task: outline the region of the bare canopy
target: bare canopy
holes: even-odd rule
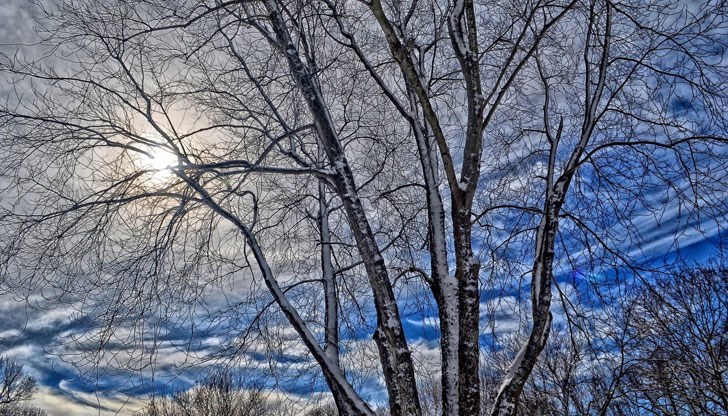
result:
[[[212,289],[224,286],[232,332],[228,343],[240,352],[259,315],[242,319],[236,311],[277,306],[320,370],[341,415],[374,415],[345,359],[348,343],[373,335],[392,416],[422,415],[415,364],[402,318],[414,300],[433,301],[439,333],[441,405],[443,415],[515,415],[522,390],[548,339],[557,277],[581,269],[598,275],[612,266],[643,270],[647,244],[659,240],[653,231],[667,220],[669,246],[678,247],[681,235],[715,235],[726,212],[728,176],[726,150],[727,13],[725,1],[639,0],[302,0],[135,0],[131,1],[57,0],[39,2],[38,42],[0,60],[0,74],[12,84],[0,107],[0,234],[0,277],[7,289],[71,303],[93,318],[91,337],[98,352],[112,340],[141,347],[125,364],[131,369],[145,369],[146,335],[158,324],[185,326],[207,309],[206,298]],[[483,302],[497,293],[528,290],[527,333],[501,377],[492,402],[483,403],[480,384]],[[597,278],[584,284],[597,291],[609,285]],[[255,297],[261,281],[270,297]]]

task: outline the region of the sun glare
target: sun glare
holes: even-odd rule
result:
[[[145,150],[147,154],[141,154],[138,161],[141,169],[150,171],[152,181],[159,182],[165,181],[172,176],[171,168],[177,165],[178,161],[176,155],[160,148],[153,147],[149,147]]]

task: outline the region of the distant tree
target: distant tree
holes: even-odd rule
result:
[[[339,414],[335,406],[329,403],[321,406],[316,407],[306,412],[305,416],[338,416]]]
[[[340,414],[336,407],[333,403],[328,403],[323,405],[315,407],[309,410],[305,414],[305,416],[339,416]],[[375,416],[390,416],[390,413],[386,407],[376,407],[374,411]]]
[[[155,397],[148,406],[136,415],[141,416],[205,416],[209,415],[222,416],[246,416],[269,415],[275,414],[273,403],[268,403],[261,389],[246,389],[241,380],[236,379],[230,371],[215,371],[204,378],[189,390],[177,392],[170,397]]]
[[[585,334],[566,325],[561,325],[553,330],[539,361],[536,365],[522,391],[518,407],[518,416],[538,415],[549,416],[622,415],[616,399],[619,395],[631,366],[623,359],[621,347],[623,331],[615,331],[608,335],[609,339],[588,339],[586,335],[596,338],[602,334],[593,333]],[[510,360],[518,353],[524,334],[519,332],[500,337],[493,351],[484,358],[481,376],[483,389],[483,411],[487,411],[492,398],[497,394],[498,381],[507,370]],[[620,328],[617,322],[612,322],[612,328]]]
[[[0,390],[0,416],[45,416],[46,412],[38,408],[20,403],[21,402],[31,399],[37,390],[37,384],[35,379],[31,376],[23,372],[23,365],[19,363],[14,359],[0,356]]]
[[[668,273],[646,276],[643,283],[609,308],[599,309],[602,321],[588,323],[571,321],[554,329],[520,396],[518,408],[518,415],[568,416],[707,415],[728,415],[728,284],[728,269],[723,267],[709,268],[681,268]],[[484,412],[497,392],[498,382],[522,344],[523,331],[499,337],[491,353],[484,357],[481,377]]]
[[[30,399],[37,389],[36,381],[32,376],[28,375],[23,372],[23,365],[12,359],[0,355],[0,375],[2,378],[0,381],[0,405],[10,404]]]
[[[626,389],[631,400],[631,407],[643,411],[639,414],[670,415],[728,415],[728,268],[717,267],[683,270],[661,276],[651,285],[642,287],[631,300],[625,312],[631,316],[628,329],[632,340],[626,347],[628,358],[637,364],[630,373]]]
[[[43,410],[39,408],[23,404],[12,404],[8,405],[0,405],[0,416],[47,416],[47,413]]]

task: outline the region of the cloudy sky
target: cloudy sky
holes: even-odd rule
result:
[[[43,302],[37,299],[26,299],[3,293],[0,297],[0,353],[23,364],[25,371],[37,379],[40,389],[31,403],[46,410],[50,416],[116,414],[118,409],[124,408],[122,415],[140,407],[137,399],[123,393],[109,392],[95,393],[92,385],[86,386],[80,377],[78,369],[58,355],[54,349],[59,348],[58,342],[62,335],[74,326],[75,310],[71,307],[60,307],[47,310],[38,310],[35,306],[41,306]],[[18,49],[16,44],[31,44],[35,41],[34,22],[32,18],[33,7],[25,0],[3,0],[0,9],[0,52],[11,57]],[[0,92],[4,101],[12,89],[5,79],[0,78]]]

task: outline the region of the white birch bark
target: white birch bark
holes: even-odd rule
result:
[[[429,283],[438,306],[440,322],[441,372],[443,414],[459,415],[459,397],[458,393],[459,373],[458,347],[460,338],[457,281],[454,276],[450,274],[447,258],[447,240],[445,226],[445,210],[439,188],[439,182],[437,174],[436,158],[432,157],[433,150],[429,137],[425,128],[419,125],[413,116],[412,127],[414,131],[425,184],[428,218],[430,253],[432,275]],[[415,97],[410,93],[410,105],[414,112],[417,106]]]
[[[329,225],[329,212],[326,197],[326,185],[323,180],[319,180],[318,192],[319,208],[318,216],[321,250],[321,264],[325,303],[325,351],[330,360],[339,366],[339,352],[338,297],[336,289],[335,276],[332,260],[331,245],[331,237]]]
[[[358,195],[356,183],[323,98],[309,70],[301,59],[289,33],[277,3],[273,0],[265,0],[265,4],[276,38],[277,46],[285,56],[292,75],[296,81],[307,103],[318,134],[328,159],[333,166],[335,187],[341,200],[361,255],[373,293],[377,315],[377,328],[373,336],[377,343],[386,385],[389,394],[390,412],[392,416],[419,416],[421,413],[411,354],[407,344],[392,286],[384,262]]]

